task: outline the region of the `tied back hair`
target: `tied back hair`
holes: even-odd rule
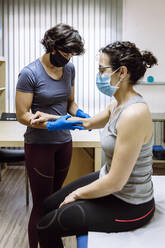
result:
[[[122,66],[126,66],[129,74],[130,74],[130,82],[132,85],[137,84],[137,81],[144,76],[145,72],[146,72],[147,68],[151,68],[152,66],[157,64],[157,60],[155,56],[149,51],[145,50],[146,51],[141,51],[137,48],[135,44],[128,41],[118,41],[108,45],[105,47],[100,49],[100,52],[106,53],[109,57],[111,67],[112,66],[113,70],[117,70],[118,68]]]

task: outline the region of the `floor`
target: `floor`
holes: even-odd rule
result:
[[[31,196],[30,199],[30,203],[28,207],[26,207],[25,188],[25,170],[23,166],[10,166],[4,174],[0,183],[0,248],[28,248],[27,226],[31,208]],[[75,237],[64,238],[64,244],[66,248],[75,248],[76,246]]]

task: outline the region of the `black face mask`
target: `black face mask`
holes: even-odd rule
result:
[[[56,50],[56,53],[54,54],[50,53],[50,63],[56,67],[65,67],[63,66],[69,62],[70,61],[63,56]]]

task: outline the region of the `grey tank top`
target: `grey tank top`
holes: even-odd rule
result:
[[[113,195],[129,203],[134,204],[139,204],[144,203],[150,201],[153,197],[153,184],[151,179],[152,171],[152,153],[153,137],[148,143],[143,145],[140,152],[131,174],[127,182],[121,191],[113,193]],[[100,169],[100,177],[104,176],[109,172],[113,155],[117,134],[116,125],[123,111],[130,105],[136,103],[146,103],[142,97],[143,96],[135,96],[128,101],[122,108],[120,111],[112,121],[109,120],[101,134],[101,142],[105,155],[105,162],[104,166]]]

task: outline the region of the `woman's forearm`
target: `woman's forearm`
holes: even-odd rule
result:
[[[106,116],[101,113],[99,113],[99,114],[93,117],[89,118],[88,118],[72,117],[67,120],[76,121],[81,121],[83,122],[82,125],[84,128],[88,130],[89,129],[96,129],[103,128],[106,124],[108,122],[109,116],[106,117]]]
[[[44,123],[50,120],[54,120],[55,121],[59,118],[62,116],[59,116],[45,113],[43,112],[38,111],[31,117],[30,124],[30,125],[34,126],[35,125],[39,125],[39,127],[46,126],[41,124]]]
[[[30,112],[24,112],[26,113],[22,113],[20,114],[16,113],[17,117],[17,120],[22,124],[28,126],[30,126],[30,121],[33,117],[35,115]]]
[[[46,129],[46,122],[44,122],[37,124],[39,123],[34,124],[31,124],[31,120],[33,117],[35,115],[30,112],[27,112],[25,113],[18,117],[18,116],[17,114],[17,119],[21,124],[35,128],[44,129]]]
[[[103,197],[105,196],[121,190],[120,185],[119,187],[118,183],[117,183],[110,179],[108,175],[103,176],[105,177],[100,178],[93,182],[83,187],[79,188],[72,193],[75,193],[77,197],[77,199],[91,199]]]
[[[78,105],[73,101],[69,102],[68,106],[68,110],[67,110],[69,114],[72,114],[70,115],[75,116],[78,109]]]

